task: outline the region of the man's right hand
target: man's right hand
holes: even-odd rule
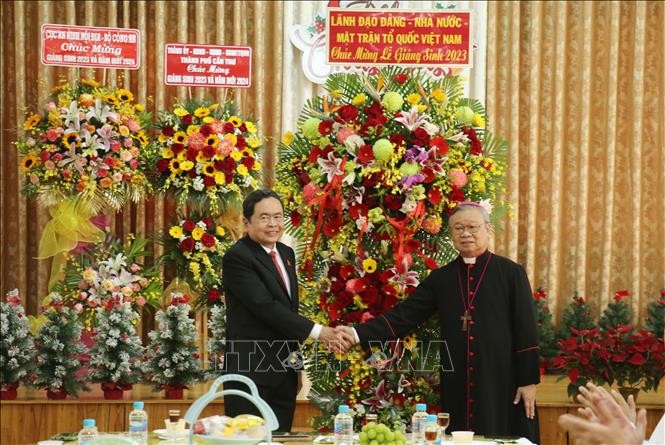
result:
[[[354,334],[351,328],[343,327],[338,327],[334,328],[323,326],[319,338],[330,351],[339,354],[344,354],[352,345],[356,343]]]

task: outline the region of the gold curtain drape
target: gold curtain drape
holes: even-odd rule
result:
[[[552,311],[558,316],[575,291],[586,298],[597,315],[613,297],[616,290],[629,289],[633,312],[642,320],[647,302],[655,300],[665,285],[665,77],[665,3],[661,2],[488,2],[487,107],[492,129],[510,142],[507,176],[507,199],[513,206],[513,217],[504,221],[505,230],[496,236],[497,251],[526,265],[533,287],[541,286],[549,292]]]
[[[234,99],[244,116],[251,115],[257,120],[261,131],[269,139],[264,149],[265,182],[270,186],[275,162],[275,146],[280,137],[282,92],[283,2],[249,1],[181,1],[26,1],[4,2],[0,5],[2,36],[1,106],[2,146],[0,153],[1,180],[0,185],[0,238],[1,252],[0,277],[2,293],[16,287],[24,298],[27,312],[36,314],[40,300],[46,295],[51,261],[36,260],[38,243],[43,228],[49,217],[47,209],[39,207],[35,200],[27,200],[20,195],[21,179],[19,175],[17,150],[12,144],[25,117],[26,109],[41,110],[50,89],[63,77],[73,80],[82,76],[129,88],[148,111],[168,109],[176,98],[210,98],[218,101]],[[137,28],[141,35],[141,65],[139,70],[96,70],[45,66],[40,64],[40,26],[45,23]],[[247,89],[191,88],[166,86],[163,81],[165,44],[174,42],[207,44],[252,46],[253,50],[252,71],[252,87]],[[121,237],[129,233],[150,234],[160,230],[175,217],[175,206],[170,200],[158,198],[132,205],[112,217],[111,228]],[[151,325],[152,317],[145,317],[145,328]],[[165,286],[171,277],[167,276]]]

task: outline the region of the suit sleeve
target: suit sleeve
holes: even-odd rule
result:
[[[387,312],[378,316],[366,323],[354,326],[361,343],[365,345],[371,341],[383,341],[401,338],[413,331],[423,322],[433,315],[437,308],[435,288],[434,284],[436,280],[433,273],[417,287],[413,294]]]
[[[227,297],[236,299],[237,303],[243,306],[258,319],[284,336],[283,340],[290,340],[305,341],[315,324],[308,319],[292,311],[286,306],[273,298],[257,272],[252,257],[237,250],[230,249],[223,259],[224,287],[227,292]]]
[[[511,300],[513,349],[516,368],[516,380],[517,386],[523,386],[540,383],[539,358],[539,346],[537,324],[534,301],[529,281],[525,269],[518,265],[511,287],[512,296]]]

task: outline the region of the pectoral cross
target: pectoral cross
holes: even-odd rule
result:
[[[472,318],[468,310],[465,310],[464,315],[460,316],[460,320],[462,321],[462,331],[466,333],[467,329],[468,322],[472,320]]]

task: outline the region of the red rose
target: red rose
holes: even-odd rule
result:
[[[235,128],[233,124],[229,122],[226,122],[223,127],[223,132],[225,133],[229,133],[234,134],[235,132]]]
[[[247,132],[247,128],[245,122],[243,122],[238,128],[240,132],[245,133]]]
[[[358,161],[362,164],[366,164],[372,161],[374,158],[372,147],[369,145],[364,145],[359,149],[358,156]]]
[[[162,127],[162,134],[163,134],[170,137],[174,135],[174,129],[172,126],[168,125]]]
[[[252,157],[244,157],[243,159],[242,157],[241,163],[249,170],[251,170],[253,167],[255,163],[255,159]]]
[[[161,159],[157,162],[156,167],[157,171],[161,173],[168,171],[169,167],[169,161],[166,159]]]
[[[212,227],[214,223],[213,222],[212,220],[206,217],[204,217],[200,219],[206,226],[208,228]]]
[[[183,116],[181,120],[182,120],[183,124],[187,125],[191,125],[193,121],[193,116],[189,114]]]
[[[205,247],[210,248],[211,248],[216,244],[216,240],[214,236],[208,233],[204,233],[201,238],[201,242]]]
[[[328,120],[323,120],[325,121],[321,121],[318,127],[318,130],[321,135],[325,136],[331,133],[333,125],[332,121]]]
[[[384,196],[384,201],[387,208],[394,211],[400,209],[403,203],[402,200],[399,196],[391,194],[387,194],[385,195]]]
[[[188,251],[192,251],[194,247],[195,243],[193,239],[191,237],[187,237],[180,242],[180,248],[183,250]]]
[[[326,224],[323,229],[323,233],[328,237],[332,237],[338,234],[340,230],[340,221],[337,220],[339,219],[333,219]]]
[[[436,179],[436,176],[433,170],[429,167],[426,167],[421,170],[421,175],[422,173],[425,177],[423,181],[424,183],[428,184],[432,182]]]
[[[187,149],[186,157],[188,161],[195,162],[198,154],[198,151],[194,149]]]
[[[240,151],[246,147],[246,140],[242,135],[238,135],[237,137],[236,146]]]
[[[434,270],[438,268],[438,265],[436,261],[430,257],[424,256],[423,259],[425,266],[430,270]]]
[[[454,188],[449,196],[450,200],[456,202],[460,202],[464,201],[464,191],[458,188]]]
[[[430,137],[426,130],[422,128],[416,128],[412,133],[412,144],[422,147],[427,147],[430,142]]]
[[[433,187],[427,192],[427,197],[429,202],[433,205],[436,205],[440,203],[442,195],[441,191],[437,188]]]
[[[185,149],[184,145],[179,143],[175,143],[171,145],[171,149],[175,155],[176,155]]]
[[[369,209],[367,205],[354,203],[349,209],[349,215],[355,220],[362,216],[365,217],[369,214],[368,213]]]
[[[355,106],[351,105],[343,105],[338,111],[339,116],[344,120],[347,121],[352,121],[356,119],[358,115],[358,110]]]
[[[212,187],[216,185],[216,183],[214,177],[210,176],[204,176],[203,181],[205,186],[208,187]]]
[[[39,156],[42,161],[45,161],[49,159],[50,157],[50,153],[47,151],[41,151]]]
[[[436,148],[436,152],[438,156],[444,156],[449,152],[449,147],[446,142],[445,138],[437,136],[430,139],[429,146],[432,148]]]
[[[218,291],[214,289],[208,291],[207,297],[209,302],[214,304],[216,302],[220,300],[221,296],[221,292]]]
[[[196,223],[194,221],[190,220],[185,220],[183,224],[183,230],[190,232],[196,227]]]
[[[405,139],[403,135],[397,133],[390,134],[389,139],[389,140],[397,146],[404,146],[405,144]]]
[[[309,154],[308,159],[310,163],[314,164],[316,163],[318,158],[320,157],[321,151],[320,147],[316,146],[312,146],[312,147]]]
[[[393,76],[393,80],[400,85],[404,84],[408,79],[408,76],[405,74],[397,74]]]
[[[302,221],[302,217],[299,212],[295,211],[297,210],[292,210],[290,214],[290,218],[291,224],[295,227],[297,227],[301,225]]]
[[[204,156],[209,159],[216,155],[216,150],[214,147],[210,146],[205,146],[202,151]]]
[[[205,137],[206,137],[213,133],[213,131],[210,125],[206,124],[200,127],[199,132]]]

